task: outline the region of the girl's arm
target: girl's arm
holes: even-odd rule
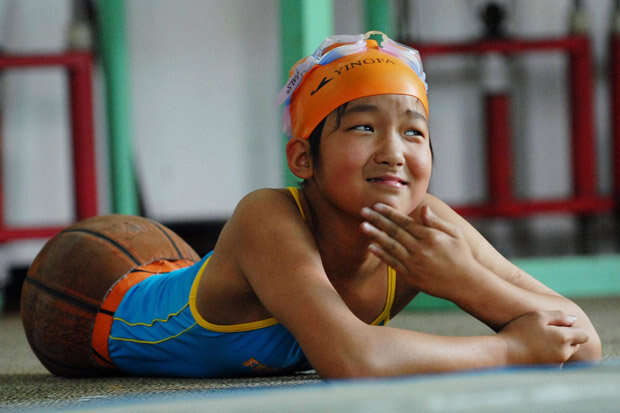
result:
[[[374,239],[379,247],[375,252],[391,265],[395,266],[401,274],[406,274],[410,283],[425,292],[450,300],[497,331],[501,330],[507,323],[524,314],[543,310],[560,310],[577,318],[573,326],[583,328],[589,336],[589,342],[581,347],[571,360],[599,360],[601,353],[600,340],[588,317],[576,304],[553,291],[511,263],[489,244],[479,232],[447,205],[429,194],[422,205],[409,218],[386,206],[378,206],[364,213],[371,225],[363,224],[362,229]]]
[[[392,328],[367,325],[355,316],[341,298],[325,274],[318,251],[311,233],[301,219],[295,206],[284,194],[273,191],[258,191],[248,196],[240,203],[228,224],[229,241],[235,245],[237,264],[265,308],[294,335],[314,368],[324,377],[354,377],[396,375],[490,367],[524,363],[560,363],[568,359],[587,338],[584,330],[570,327],[572,321],[564,314],[547,312],[530,314],[515,321],[500,334],[480,337],[443,337]]]

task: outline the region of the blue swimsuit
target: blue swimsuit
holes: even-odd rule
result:
[[[200,261],[188,267],[153,275],[136,284],[127,291],[115,312],[108,342],[108,348],[111,359],[118,368],[135,375],[152,375],[198,377],[223,377],[268,374],[285,374],[311,368],[300,346],[290,332],[274,318],[233,325],[219,325],[208,322],[199,313],[196,306],[197,288],[212,252]],[[395,283],[395,271],[388,267],[388,292],[384,310],[372,324],[379,325],[388,323],[394,297]],[[289,188],[302,212],[296,188]]]

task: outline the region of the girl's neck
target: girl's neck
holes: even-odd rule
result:
[[[325,270],[334,283],[334,278],[343,279],[354,277],[358,279],[373,274],[382,263],[378,258],[368,252],[368,245],[370,241],[360,230],[361,216],[353,216],[337,208],[326,199],[322,195],[313,184],[304,187],[300,192],[303,206],[307,217],[307,221],[319,249]]]

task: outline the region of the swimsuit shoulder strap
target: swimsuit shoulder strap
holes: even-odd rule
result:
[[[299,191],[299,189],[295,187],[289,187],[287,188],[294,198],[299,210],[301,215],[304,220],[306,220],[306,218],[302,207],[301,202]]]

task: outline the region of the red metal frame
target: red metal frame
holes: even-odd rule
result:
[[[620,34],[612,34],[610,41],[610,72],[609,76],[611,88],[610,99],[610,113],[612,136],[612,152],[613,174],[613,191],[619,206],[620,204]]]
[[[487,144],[488,152],[494,156],[487,156],[488,183],[490,198],[495,204],[501,205],[510,203],[514,201],[512,187],[512,155],[510,137],[510,114],[509,99],[507,95],[498,93],[489,94],[485,97],[486,121],[486,128],[488,137]]]
[[[96,174],[94,142],[93,102],[92,83],[92,58],[90,53],[80,52],[70,52],[65,54],[47,55],[0,55],[0,69],[21,68],[60,67],[67,70],[69,77],[73,163],[75,206],[75,212],[78,220],[97,215],[98,204],[97,197]],[[22,228],[9,228],[5,226],[3,218],[3,206],[4,194],[0,185],[0,242],[20,239],[43,238],[51,237],[63,228],[46,226]]]
[[[593,102],[593,67],[590,41],[587,36],[576,35],[555,39],[514,39],[484,40],[467,43],[412,44],[423,57],[458,54],[476,54],[499,53],[507,55],[534,52],[562,52],[568,54],[570,60],[569,81],[570,97],[573,191],[573,196],[567,199],[549,200],[518,200],[513,197],[512,182],[512,159],[510,143],[509,96],[505,94],[491,94],[486,96],[485,103],[486,110],[489,200],[481,205],[470,205],[454,206],[459,213],[469,216],[504,216],[515,217],[541,213],[563,212],[568,213],[589,213],[606,211],[614,208],[616,201],[611,197],[604,197],[597,194],[596,163]],[[620,116],[616,116],[615,142],[616,194],[620,200],[620,124]],[[620,84],[620,39],[616,44],[618,54],[616,61],[617,81],[611,84]],[[616,103],[620,108],[620,90],[615,93]]]

